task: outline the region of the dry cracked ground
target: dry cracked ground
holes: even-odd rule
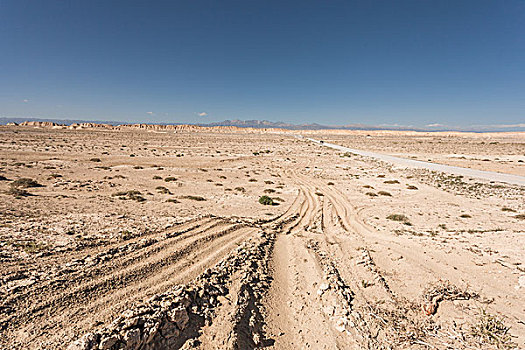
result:
[[[169,133],[132,131],[64,130],[6,127],[0,128],[0,269],[0,348],[11,349],[401,349],[509,349],[525,347],[525,188],[412,169],[400,169],[379,161],[324,148],[286,134]],[[492,150],[487,156],[477,140],[455,135],[443,140],[449,153],[454,153],[454,145],[462,144],[457,153],[474,155],[483,161],[483,169],[523,173],[525,138],[483,140]],[[344,145],[381,151],[385,141],[368,136],[318,136]],[[434,146],[398,135],[394,141],[428,157]],[[261,196],[270,196],[273,206],[258,203]],[[493,159],[514,161],[511,165]]]

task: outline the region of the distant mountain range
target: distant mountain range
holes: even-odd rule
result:
[[[425,127],[394,126],[388,125],[374,125],[358,124],[336,125],[324,125],[315,123],[305,124],[294,124],[282,122],[275,122],[264,120],[225,120],[220,122],[200,123],[181,123],[175,122],[153,123],[140,123],[144,124],[171,125],[181,125],[186,124],[209,127],[218,126],[232,126],[244,128],[276,128],[292,130],[390,130],[413,131],[458,131],[481,132],[516,131],[525,131],[525,124],[503,125],[481,125],[469,127],[454,127],[436,124]],[[74,124],[91,123],[115,125],[132,124],[138,124],[120,121],[103,121],[81,120],[57,119],[33,118],[16,118],[4,117],[0,119],[0,125],[4,125],[10,123],[15,123],[19,124],[26,121],[48,122],[69,125]]]

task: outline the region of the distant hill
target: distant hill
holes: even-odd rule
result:
[[[525,124],[507,125],[483,126],[463,127],[465,128],[443,126],[417,127],[377,125],[356,124],[338,125],[324,125],[315,123],[305,124],[294,124],[282,122],[274,122],[266,120],[239,120],[226,120],[218,122],[202,123],[183,123],[175,122],[153,123],[141,123],[139,124],[160,125],[193,125],[205,127],[232,127],[262,129],[268,129],[272,128],[292,130],[387,130],[410,131],[453,131],[476,132],[499,132],[503,131],[516,132],[525,131]],[[0,125],[5,125],[9,123],[15,123],[19,124],[26,121],[55,123],[61,125],[84,124],[95,124],[122,125],[137,124],[123,121],[103,121],[81,120],[33,118],[14,118],[4,117],[0,119]]]

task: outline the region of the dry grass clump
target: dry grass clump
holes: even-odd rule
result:
[[[413,185],[407,185],[407,189],[412,190],[418,190],[418,187],[417,187]]]
[[[177,181],[177,178],[173,177],[167,177],[163,180],[166,182],[172,182]]]
[[[378,195],[376,193],[372,192],[366,192],[365,194],[371,197],[377,197]]]
[[[24,251],[29,254],[33,254],[38,253],[48,248],[46,244],[37,242],[32,240],[28,241],[24,241],[23,240],[19,241],[11,241],[7,243],[15,247],[20,248]]]
[[[162,186],[158,186],[157,188],[156,186],[156,189],[159,193],[164,194],[172,194],[168,188]]]
[[[167,200],[166,201],[166,202],[176,204],[181,202],[175,199],[169,199]]]
[[[458,217],[462,218],[471,218],[471,215],[467,214],[463,214]]]
[[[204,197],[191,195],[187,195],[185,196],[181,196],[180,198],[193,200],[196,201],[206,201],[206,199]]]
[[[391,214],[385,218],[387,218],[387,219],[404,223],[406,225],[412,226],[411,225],[411,224],[408,217],[402,214]]]
[[[91,158],[90,161],[93,162],[101,162],[101,159],[99,158]]]
[[[16,187],[11,186],[6,192],[8,195],[12,195],[16,198],[19,198],[28,196],[32,195],[29,192],[23,189]]]
[[[485,344],[489,343],[494,345],[499,349],[514,349],[516,345],[512,341],[511,336],[508,332],[510,328],[503,323],[503,320],[482,310],[481,315],[477,323],[471,328],[471,335],[481,344]]]
[[[244,193],[246,192],[246,189],[243,187],[236,187],[235,190],[236,191]]]
[[[503,207],[501,210],[505,212],[517,212],[513,209],[508,207]]]
[[[154,177],[153,175],[153,180],[160,180],[163,178],[161,176],[155,175]]]
[[[386,184],[399,184],[399,181],[397,180],[388,180],[383,182]]]
[[[266,189],[265,188],[264,193],[272,194],[270,193],[274,193],[277,191],[273,189]]]
[[[28,178],[21,178],[14,181],[10,184],[11,187],[26,188],[39,187],[43,187],[43,185],[32,179]]]
[[[385,191],[379,191],[378,194],[384,196],[390,196],[390,197],[392,196],[389,192]]]
[[[134,200],[138,202],[143,202],[147,199],[143,197],[141,192],[137,190],[131,190],[129,191],[122,191],[114,193],[112,196],[117,197],[122,200]]]

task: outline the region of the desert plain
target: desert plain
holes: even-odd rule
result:
[[[74,129],[34,126],[0,126],[0,349],[496,349],[525,348],[525,186],[394,165],[377,159],[334,150],[307,140],[304,136],[348,147],[419,160],[525,177],[525,133],[427,133],[388,131],[325,131],[245,130],[230,128],[92,128]]]

